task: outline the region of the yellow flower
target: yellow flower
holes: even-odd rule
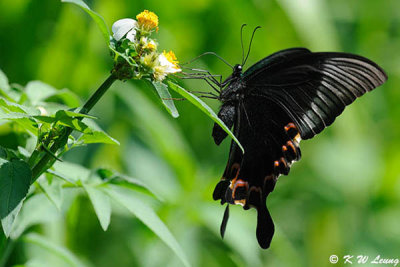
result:
[[[157,58],[157,54],[155,53],[150,53],[152,54],[148,54],[141,58],[141,62],[144,63],[142,64],[150,68],[154,68],[156,63]]]
[[[142,36],[140,40],[140,46],[147,50],[154,51],[157,49],[157,45],[155,41],[154,40],[149,38],[145,36]]]
[[[173,51],[169,51],[168,54],[164,49],[163,54],[166,58],[166,59],[177,67],[179,62],[177,60],[176,56]]]
[[[167,75],[167,73],[165,71],[164,67],[160,66],[157,66],[153,68],[154,72],[153,75],[155,80],[159,81],[163,81]]]
[[[170,74],[182,71],[181,70],[178,65],[178,63],[177,59],[175,55],[171,50],[167,53],[164,49],[163,53],[158,56],[156,65],[153,69],[154,73],[154,78],[159,81],[162,81],[169,74]]]
[[[158,29],[158,16],[154,13],[147,10],[145,10],[136,16],[138,23],[139,27],[145,30],[146,31],[150,31],[156,28],[157,31]]]
[[[146,44],[144,48],[150,50],[156,50],[156,43],[152,40]]]

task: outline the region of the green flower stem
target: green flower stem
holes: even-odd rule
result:
[[[95,92],[87,101],[80,110],[79,112],[83,114],[87,114],[95,105],[101,98],[104,94],[117,79],[115,73],[112,73]],[[41,159],[32,167],[32,178],[31,183],[35,182],[39,176],[54,164],[55,160],[53,156],[49,153],[45,153]],[[68,138],[73,131],[73,128],[65,127],[61,136],[54,143],[49,149],[54,155],[59,149],[63,147],[67,144]],[[31,156],[36,155],[35,150]]]

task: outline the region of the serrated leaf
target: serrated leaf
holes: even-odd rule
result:
[[[148,227],[162,240],[169,246],[182,262],[186,266],[190,266],[186,256],[183,251],[179,244],[171,233],[167,227],[161,220],[151,207],[144,203],[132,193],[133,191],[116,186],[108,185],[107,187],[103,187],[106,193],[113,199],[126,208],[135,216],[139,219]]]
[[[241,149],[243,153],[245,152],[243,147],[242,146],[239,141],[230,130],[224,123],[222,120],[220,120],[213,110],[205,103],[196,96],[185,90],[185,89],[171,81],[166,82],[168,83],[169,88],[170,88],[178,93],[193,104],[209,117],[221,127],[238,145]]]
[[[97,119],[97,118],[91,115],[75,112],[67,110],[60,110],[56,112],[55,117],[56,119],[65,117],[76,118],[84,118]]]
[[[80,106],[80,100],[78,96],[76,94],[69,90],[65,88],[64,89],[58,90],[57,91],[55,94],[46,99],[46,101],[52,102],[54,98],[55,99],[60,99],[63,103],[69,107],[76,107]]]
[[[6,237],[9,237],[13,231],[14,223],[21,209],[23,202],[24,199],[22,199],[19,203],[8,215],[3,218],[1,218],[1,222],[4,233]]]
[[[3,219],[8,220],[14,221],[16,215],[18,214],[19,210],[16,213],[12,218],[6,217],[11,213],[16,210],[17,206],[21,203],[27,194],[29,189],[32,176],[32,174],[29,166],[25,161],[15,160],[3,163],[0,168],[0,218],[3,224]]]
[[[30,101],[33,105],[36,105],[47,98],[55,94],[57,91],[55,88],[47,84],[40,81],[31,81],[26,85],[25,92],[28,97]]]
[[[115,145],[119,145],[119,142],[115,139],[110,136],[100,128],[94,120],[85,118],[84,123],[90,128],[90,132],[86,133],[85,133],[79,137],[77,141],[78,143],[80,142],[85,144],[96,143],[102,143]]]
[[[65,110],[59,110],[53,115],[39,115],[31,116],[34,118],[42,122],[49,123],[53,123],[59,121],[63,124],[68,124],[65,126],[69,126],[72,125],[72,121],[77,118],[85,118],[96,119],[96,117],[86,114]],[[83,126],[84,122],[80,127],[81,128],[85,128],[85,130],[87,126]],[[16,113],[17,115],[20,113]],[[9,115],[12,116],[14,115]]]
[[[48,170],[48,172],[60,177],[67,181],[69,181],[76,184],[79,180],[84,181],[86,181],[89,177],[91,173],[91,171],[87,169],[80,165],[69,162],[63,161],[64,162],[56,161],[53,166],[54,171]]]
[[[56,119],[56,120],[60,125],[67,126],[77,131],[84,133],[90,133],[91,131],[91,129],[83,122],[77,118],[70,117],[66,116],[63,116]]]
[[[83,183],[83,186],[88,195],[103,230],[106,231],[108,227],[110,222],[111,212],[111,206],[110,202],[109,197],[108,195],[101,191],[99,187],[88,184]]]
[[[49,182],[46,178],[47,177],[41,176],[37,181],[40,187],[43,191],[46,196],[56,207],[60,212],[61,208],[61,207],[63,199],[63,195],[62,184],[60,180],[55,180],[50,183]]]
[[[36,194],[29,198],[25,201],[22,209],[15,221],[13,229],[10,236],[12,239],[16,239],[28,228],[33,225],[51,222],[61,218],[62,216],[55,206],[48,200],[44,194]]]
[[[50,169],[49,168],[46,172],[62,180],[72,184],[76,185],[77,180],[73,180],[73,179],[69,177],[64,175],[64,174],[58,172]]]
[[[115,175],[116,178],[119,178],[128,183],[135,186],[141,187],[145,189],[160,200],[162,201],[162,200],[158,194],[152,189],[147,185],[140,180],[136,178],[131,177],[127,175],[119,173],[116,172]]]
[[[44,238],[44,237],[34,233],[31,233],[24,236],[23,239],[24,242],[31,243],[37,245],[42,248],[45,249],[51,253],[52,255],[57,257],[62,260],[70,266],[74,266],[78,267],[80,266],[84,266],[71,252],[64,247],[58,245]]]
[[[5,93],[10,90],[10,88],[7,76],[0,70],[0,90],[4,92]]]
[[[168,86],[161,82],[156,81],[158,82],[153,81],[152,84],[157,92],[163,104],[167,110],[171,115],[171,116],[175,118],[179,117],[179,114],[174,104],[174,101],[170,98],[172,98],[168,90]]]
[[[2,97],[0,97],[0,108],[1,108],[6,112],[14,112],[21,113],[30,114],[30,112],[28,112],[33,110],[29,108],[10,101]]]
[[[90,15],[97,25],[102,33],[107,45],[109,45],[110,41],[110,34],[108,28],[108,27],[105,22],[104,18],[97,13],[90,9],[88,5],[84,2],[81,0],[62,0],[62,2],[67,3],[71,3],[76,5],[82,8],[86,13]]]
[[[13,120],[14,119],[28,118],[33,117],[29,115],[29,114],[17,112],[4,112],[4,111],[0,109],[0,118],[3,119]]]
[[[85,144],[98,143],[110,144],[115,145],[120,145],[120,143],[115,139],[110,136],[106,133],[102,131],[91,131],[93,132],[83,134],[78,140],[78,143],[81,142]]]

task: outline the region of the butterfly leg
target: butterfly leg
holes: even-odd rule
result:
[[[213,84],[220,88],[220,90],[221,90],[223,86],[221,86],[222,82],[222,75],[214,75],[212,74],[207,70],[192,68],[187,68],[192,71],[197,71],[197,73],[185,73],[183,74],[191,76],[195,76],[198,78],[196,79],[201,79],[200,77],[206,78],[210,80]],[[215,78],[218,77],[220,81],[219,81]]]
[[[214,77],[219,77],[220,81],[222,80],[222,75],[215,75],[211,74],[208,70],[199,69],[195,68],[191,69],[190,70],[194,71],[198,71],[197,75],[201,75],[201,74],[205,75],[213,81],[213,83],[219,87],[221,87],[221,82],[217,82],[219,81]]]
[[[220,88],[218,83],[217,86],[219,87],[216,87],[213,80],[209,78],[211,77],[206,75],[200,74],[202,75],[190,75],[185,77],[181,77],[181,79],[200,79],[206,81],[208,85],[210,85],[211,88],[219,94],[220,94],[221,90],[221,86]]]

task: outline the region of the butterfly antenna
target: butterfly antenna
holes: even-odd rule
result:
[[[207,55],[213,55],[215,56],[227,65],[231,67],[233,70],[233,66],[230,64],[224,59],[220,56],[214,52],[206,52],[202,54],[187,62],[180,64],[181,65],[186,65],[191,63],[197,60],[201,57]]]
[[[261,28],[261,26],[257,26],[253,31],[249,45],[248,51],[243,63],[242,65],[243,67],[246,62],[249,56],[251,48],[252,43],[255,33],[257,30],[257,29]]]
[[[242,64],[243,66],[244,58],[244,53],[243,38],[243,28],[248,24],[242,24],[241,28],[240,37],[241,41],[242,55]]]

